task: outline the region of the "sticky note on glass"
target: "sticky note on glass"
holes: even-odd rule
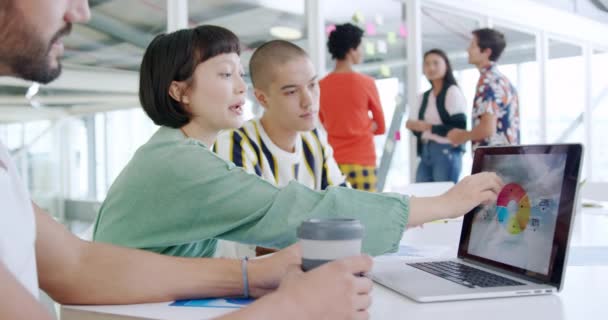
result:
[[[403,38],[406,38],[408,35],[407,27],[403,24],[401,24],[399,28],[399,36]]]
[[[376,44],[377,49],[378,53],[382,54],[386,54],[388,49],[387,50],[387,45],[386,41],[382,40],[378,40]]]
[[[376,25],[374,23],[370,22],[369,21],[366,25],[366,34],[371,36],[376,35]]]
[[[356,23],[363,23],[365,22],[365,18],[361,11],[357,11],[353,14],[352,20]]]
[[[384,19],[383,15],[379,14],[376,14],[375,19],[376,24],[379,25],[383,25],[384,21]]]
[[[336,28],[335,24],[330,24],[325,27],[325,30],[326,36],[329,36]]]
[[[391,73],[391,72],[390,68],[386,65],[381,65],[379,70],[381,75],[384,77],[390,77]]]
[[[374,43],[370,42],[366,42],[365,45],[365,51],[366,55],[371,56],[375,55],[376,49]]]
[[[395,44],[397,41],[397,36],[395,32],[391,31],[390,31],[388,32],[387,33],[387,42],[390,44]]]

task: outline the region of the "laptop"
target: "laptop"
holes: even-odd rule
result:
[[[407,262],[384,259],[376,262],[371,277],[378,283],[419,302],[427,302],[517,296],[549,294],[559,291],[563,288],[570,236],[572,228],[577,189],[582,156],[582,146],[578,144],[544,145],[489,147],[478,148],[474,155],[472,173],[487,171],[496,172],[506,184],[498,195],[496,203],[479,206],[464,216],[458,250],[457,258],[452,260],[418,261]]]

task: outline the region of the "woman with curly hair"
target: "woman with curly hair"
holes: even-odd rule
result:
[[[327,45],[332,57],[336,61],[335,70],[320,81],[321,92],[319,117],[328,134],[328,141],[333,148],[335,158],[342,172],[353,188],[376,192],[376,157],[373,136],[385,134],[385,121],[377,89],[373,78],[359,73],[353,70],[353,65],[361,63],[363,59],[362,42],[363,30],[352,24],[348,23],[341,25],[337,25],[335,30],[330,34]]]

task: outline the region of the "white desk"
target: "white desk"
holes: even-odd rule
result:
[[[567,268],[565,288],[558,295],[477,300],[421,304],[413,301],[375,283],[373,294],[373,304],[370,311],[372,319],[398,319],[501,320],[551,320],[606,319],[605,307],[608,303],[608,265],[601,266],[572,266]],[[61,320],[133,319],[151,319],[160,320],[171,319],[194,320],[209,319],[229,312],[235,309],[194,308],[186,307],[170,307],[165,303],[118,306],[63,306]],[[572,247],[589,246],[608,246],[608,216],[606,210],[585,209],[583,214],[577,217],[571,243]],[[423,229],[410,230],[405,234],[403,242],[409,244],[421,244],[450,245],[454,248],[459,238],[460,222],[427,224]]]
[[[570,267],[567,272],[565,290],[556,295],[506,298],[420,304],[379,286],[374,287],[373,302],[371,313],[371,319],[430,319],[469,320],[517,320],[606,319],[604,308],[608,294],[604,289],[608,282],[608,266],[600,267]]]

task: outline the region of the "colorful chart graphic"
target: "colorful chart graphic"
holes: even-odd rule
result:
[[[504,186],[498,196],[497,203],[497,218],[499,223],[504,226],[509,233],[515,235],[520,233],[525,230],[530,219],[530,214],[531,210],[529,197],[524,189],[519,184],[511,183]]]

